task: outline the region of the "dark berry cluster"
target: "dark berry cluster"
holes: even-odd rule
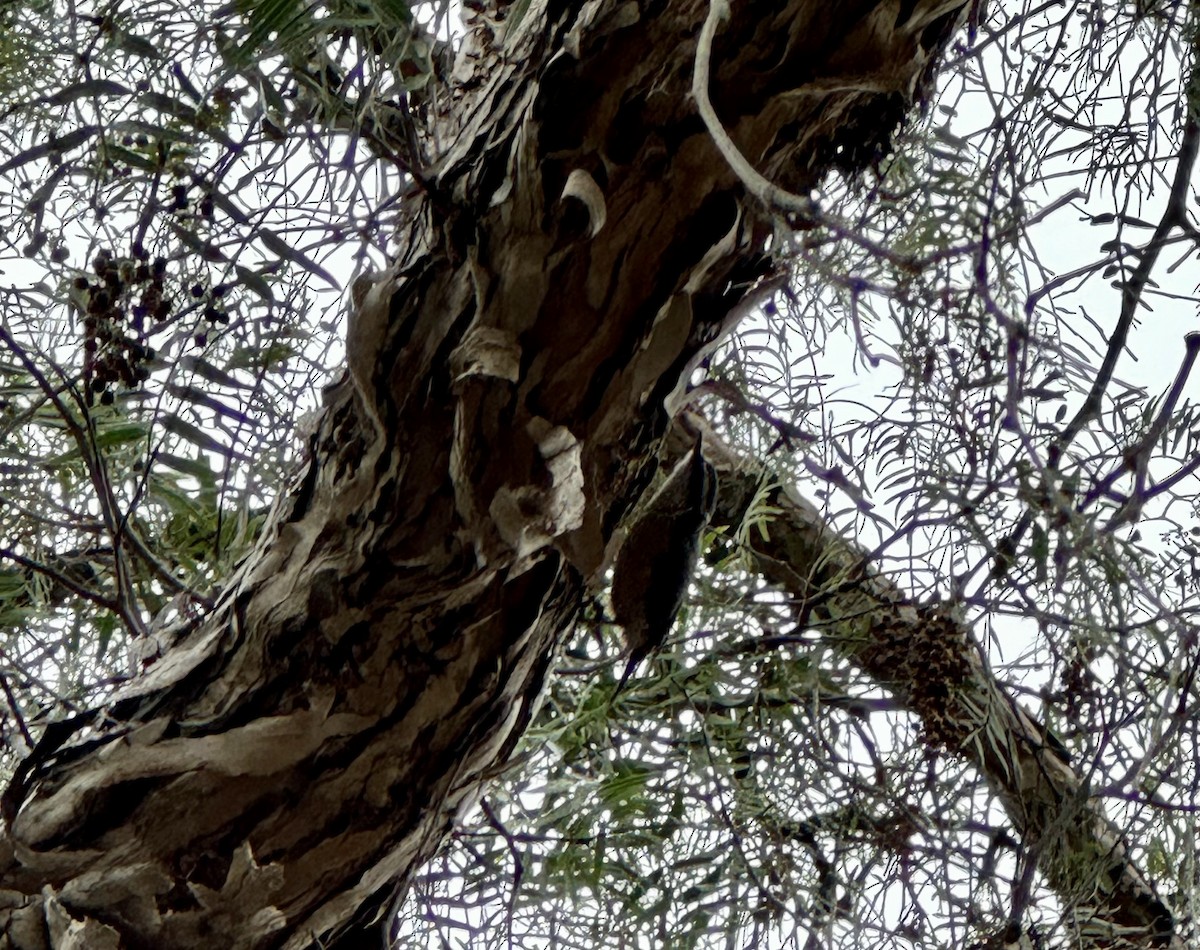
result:
[[[96,277],[93,281],[83,276],[76,278],[74,287],[85,296],[83,375],[87,405],[93,405],[96,397],[106,406],[114,401],[114,388],[119,383],[133,389],[150,377],[147,363],[154,358],[154,351],[144,343],[147,317],[159,325],[171,314],[172,298],[165,292],[166,260],[157,257],[151,264],[144,260],[117,259],[105,248],[96,253],[92,263]]]
[[[213,286],[210,290],[206,290],[202,284],[196,283],[190,289],[191,296],[198,299],[207,297],[207,304],[203,311],[203,317],[207,322],[209,330],[216,325],[227,325],[230,321],[229,315],[220,302],[228,289],[227,285],[222,284]],[[196,345],[202,347],[207,345],[208,336],[206,329],[202,328],[197,330],[194,339]]]

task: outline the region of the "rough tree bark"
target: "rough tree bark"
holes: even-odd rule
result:
[[[647,477],[649,460],[667,422],[663,403],[772,268],[763,246],[771,224],[715,151],[689,96],[697,33],[709,10],[702,0],[594,0],[580,5],[541,0],[502,41],[480,21],[457,65],[438,139],[449,146],[423,194],[412,201],[395,265],[357,296],[350,323],[347,378],[331,392],[304,477],[283,500],[256,553],[228,583],[216,609],[114,704],[50,729],[5,796],[7,832],[0,844],[3,930],[8,946],[302,948],[364,923],[437,847],[452,820],[503,762],[529,720],[552,655],[603,563],[607,539]],[[968,0],[793,0],[771,7],[739,3],[714,45],[712,95],[717,112],[743,153],[775,183],[804,194],[835,164],[857,168],[873,158],[929,78],[936,56],[967,14]]]

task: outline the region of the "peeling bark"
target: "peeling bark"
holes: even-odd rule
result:
[[[504,762],[533,712],[552,654],[601,568],[609,536],[645,481],[668,416],[663,407],[686,368],[724,332],[738,305],[771,271],[763,246],[770,224],[716,153],[687,93],[704,3],[592,0],[582,5],[534,2],[502,50],[481,21],[458,61],[438,139],[451,144],[410,211],[395,264],[356,292],[347,338],[347,378],[330,392],[306,472],[282,501],[257,550],[227,583],[214,611],[111,705],[50,729],[4,797],[8,829],[0,845],[0,924],[8,946],[302,948],[364,923],[434,852],[453,820]],[[930,74],[934,56],[966,13],[966,0],[794,2],[771,8],[741,3],[714,43],[712,103],[743,155],[778,185],[804,194],[835,164],[858,167],[875,156]]]

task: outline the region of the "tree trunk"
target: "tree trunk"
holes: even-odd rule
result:
[[[356,294],[347,340],[348,376],[331,392],[304,476],[284,496],[256,552],[228,582],[216,608],[113,704],[50,729],[4,797],[9,830],[0,847],[5,932],[10,946],[299,948],[330,941],[349,922],[361,927],[437,848],[452,821],[503,763],[532,715],[550,660],[599,572],[614,527],[648,477],[653,450],[667,423],[664,402],[772,267],[764,246],[772,226],[715,149],[689,94],[704,2],[534,2],[503,39],[480,20],[460,55],[437,134],[447,150],[408,214],[393,267]],[[804,194],[835,164],[856,168],[875,158],[931,73],[933,58],[966,14],[967,0],[793,2],[772,7],[739,3],[712,49],[712,104],[742,153],[772,182]]]

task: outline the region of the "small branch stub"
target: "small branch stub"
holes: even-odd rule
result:
[[[717,490],[715,470],[704,456],[700,437],[691,453],[677,465],[634,522],[616,558],[612,591],[613,611],[617,622],[622,626],[629,655],[627,667],[618,685],[618,692],[643,658],[660,647],[672,628],[700,554],[700,544],[713,510]]]

